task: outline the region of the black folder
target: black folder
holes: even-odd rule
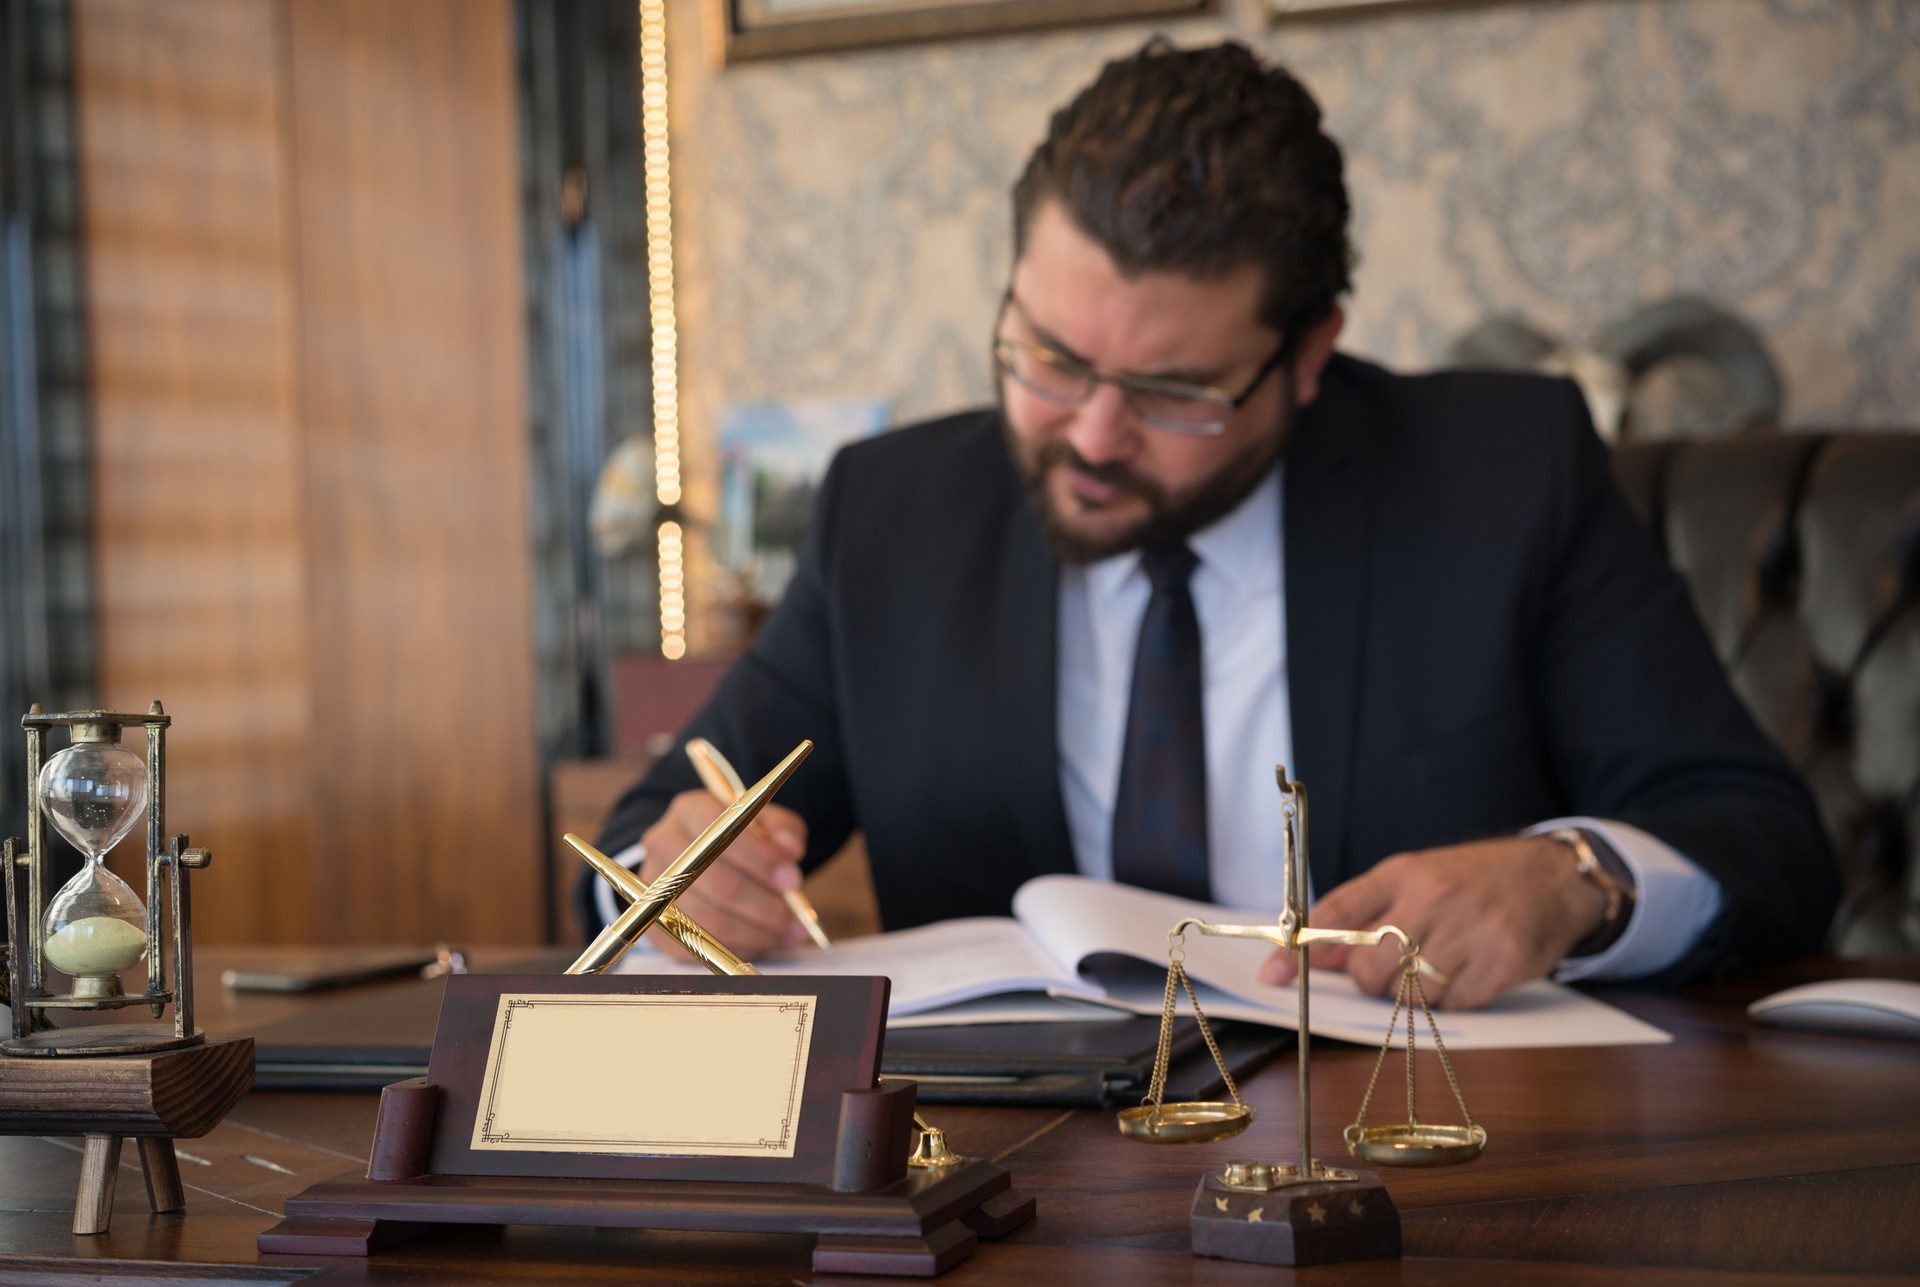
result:
[[[1137,1103],[1149,1087],[1160,1019],[1129,1015],[1110,1019],[901,1029],[888,1031],[882,1073],[918,1081],[921,1103],[1111,1106]],[[255,1030],[255,1087],[264,1090],[374,1090],[399,1080],[426,1075],[445,981],[430,979],[346,992],[331,1002]],[[1218,1071],[1193,1020],[1176,1023],[1166,1099],[1213,1099],[1225,1092]],[[1251,1024],[1215,1021],[1213,1027],[1230,1070],[1237,1080],[1292,1046],[1292,1032]]]

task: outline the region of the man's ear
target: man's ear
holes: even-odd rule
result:
[[[1324,319],[1307,332],[1294,366],[1296,389],[1296,406],[1303,408],[1317,398],[1321,374],[1331,357],[1344,324],[1344,313],[1337,305]]]

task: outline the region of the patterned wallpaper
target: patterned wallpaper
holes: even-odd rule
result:
[[[1548,332],[1575,341],[1639,303],[1683,291],[1706,295],[1757,325],[1782,368],[1788,421],[1795,425],[1920,426],[1920,4],[1909,0],[1520,0],[1269,23],[1248,0],[1227,0],[1222,15],[1164,25],[1179,44],[1237,35],[1293,68],[1317,94],[1347,155],[1361,259],[1344,347],[1407,369],[1433,365],[1458,333],[1493,312],[1518,312]],[[1133,25],[710,68],[692,0],[669,10],[684,394],[695,450],[727,400],[827,396],[882,396],[901,420],[975,403],[990,396],[985,337],[1009,264],[1007,190],[1053,107],[1155,28]]]

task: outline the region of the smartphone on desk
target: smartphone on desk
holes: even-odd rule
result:
[[[279,952],[256,963],[225,969],[220,977],[224,986],[237,990],[282,993],[302,993],[327,990],[397,977],[415,976],[441,958],[437,949],[413,946],[384,948],[358,947],[295,949]]]

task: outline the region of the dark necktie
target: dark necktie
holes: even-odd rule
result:
[[[1141,625],[1136,652],[1113,823],[1111,860],[1117,881],[1204,901],[1210,898],[1201,648],[1198,622],[1188,583],[1198,558],[1184,544],[1142,553],[1142,564],[1153,591]]]

